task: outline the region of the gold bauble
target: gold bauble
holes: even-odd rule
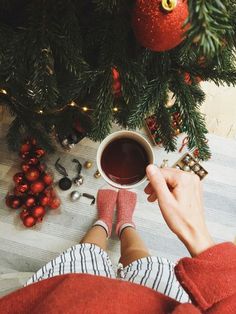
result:
[[[84,167],[87,169],[91,168],[93,164],[91,161],[87,161],[84,163]]]
[[[94,173],[94,177],[97,179],[101,177],[101,175],[99,171],[98,170]]]

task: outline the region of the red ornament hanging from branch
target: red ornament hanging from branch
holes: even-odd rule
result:
[[[137,0],[135,5],[132,19],[133,29],[138,42],[143,46],[150,49],[150,50],[159,52],[171,50],[180,44],[184,39],[184,35],[187,29],[187,26],[183,28],[183,26],[188,16],[188,0],[152,0],[148,1],[142,0]]]

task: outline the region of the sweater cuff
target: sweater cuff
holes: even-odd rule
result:
[[[179,281],[190,296],[193,302],[203,310],[207,310],[215,304],[231,296],[236,293],[236,246],[232,243],[222,243],[212,247],[193,258],[182,258],[175,267],[175,273]]]

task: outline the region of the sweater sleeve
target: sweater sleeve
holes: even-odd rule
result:
[[[222,243],[212,247],[193,258],[182,258],[175,267],[175,272],[177,277],[181,284],[190,296],[194,304],[204,311],[211,309],[215,305],[219,306],[220,303],[225,303],[229,299],[231,304],[232,299],[236,300],[236,246],[232,243]]]

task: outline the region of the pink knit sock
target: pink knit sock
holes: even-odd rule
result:
[[[98,225],[103,227],[106,231],[109,238],[110,237],[112,229],[112,224],[114,211],[116,203],[118,193],[113,190],[105,189],[103,190],[99,190],[97,196],[97,198],[98,220],[94,223],[94,225]]]
[[[120,237],[122,230],[126,227],[130,226],[134,228],[136,228],[134,223],[132,220],[133,214],[135,207],[137,199],[137,197],[136,193],[131,192],[127,190],[120,190],[118,194],[117,203],[117,219],[116,230],[116,234]]]

